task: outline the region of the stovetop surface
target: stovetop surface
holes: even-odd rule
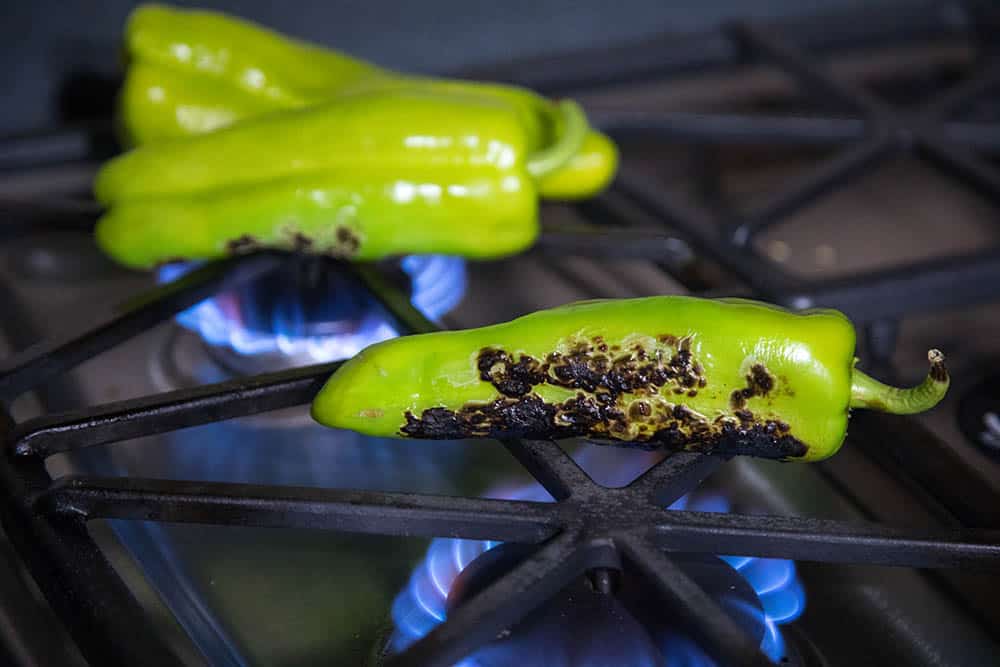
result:
[[[116,563],[194,664],[201,659],[163,608],[165,598],[214,664],[363,664],[388,620],[388,609],[426,549],[426,540],[306,531],[116,522],[117,533],[104,526],[102,544],[117,556]],[[304,408],[193,428],[57,458],[51,462],[52,473],[93,472],[151,477],[464,494],[482,493],[496,483],[514,484],[530,481],[523,469],[496,442],[412,443],[369,439],[312,425]],[[800,564],[808,596],[806,613],[797,624],[832,664],[856,664],[872,656],[918,664],[984,664],[995,647],[972,615],[932,579],[909,570]],[[710,482],[742,506],[772,513],[837,518],[867,518],[913,524],[937,520],[908,491],[906,482],[867,458],[850,440],[834,460],[817,467],[744,460],[733,462]],[[468,297],[447,319],[450,326],[473,326],[584,298],[680,293],[685,291],[651,263],[553,257],[531,254],[507,261],[470,267]],[[83,365],[49,397],[50,405],[63,409],[117,400],[168,389],[187,381],[216,381],[226,377],[195,334],[170,322]],[[16,265],[60,245],[49,237],[6,245],[2,264],[21,302],[29,305],[36,330],[53,332],[93,316],[93,311],[154,285],[152,278],[102,266],[97,275],[38,278],[19,274]],[[922,353],[930,343],[948,348],[959,394],[968,373],[980,376],[998,338],[985,328],[1000,321],[996,307],[947,314],[978,332],[952,354],[953,340],[941,315],[908,323],[901,337],[898,357],[903,376],[920,374]],[[954,399],[925,421],[970,459],[996,465],[962,437],[956,426]],[[618,469],[638,453],[611,450],[588,470],[596,477]],[[103,263],[79,237],[66,245],[84,267]],[[824,235],[794,240],[805,247],[830,241]],[[136,557],[159,593],[154,593],[131,559]],[[883,634],[871,632],[872,623],[899,638],[887,643]],[[843,605],[855,611],[848,619],[836,608]],[[857,639],[843,643],[844,633]]]
[[[388,627],[391,604],[424,554],[428,540],[300,530],[181,525],[115,521],[92,528],[123,576],[190,664],[370,664]],[[720,492],[743,511],[847,519],[863,518],[908,525],[947,525],[956,519],[938,491],[959,489],[964,482],[943,472],[936,487],[912,478],[880,453],[871,433],[908,442],[921,426],[943,440],[970,476],[1000,495],[1000,461],[985,441],[974,441],[961,429],[960,406],[1000,368],[1000,304],[937,310],[902,320],[891,361],[901,383],[921,377],[928,347],[946,351],[954,380],[948,399],[930,414],[915,419],[891,418],[887,429],[852,428],[842,452],[826,463],[809,466],[740,459],[727,464],[698,493]],[[52,457],[48,465],[54,476],[82,472],[149,477],[473,495],[531,480],[504,448],[495,442],[407,442],[374,439],[322,428],[309,421],[306,408],[295,408]],[[899,568],[797,564],[807,596],[806,611],[790,633],[803,656],[815,650],[826,664],[987,665],[1000,654],[990,630],[1000,626],[994,598],[1000,583],[996,576],[958,572],[934,573]],[[986,248],[1000,241],[994,206],[913,159],[899,159],[822,200],[756,239],[758,249],[796,275],[827,277]],[[0,284],[5,289],[0,330],[0,357],[35,340],[73,330],[156,283],[152,275],[122,271],[101,257],[84,232],[39,232],[0,245]],[[476,326],[580,299],[688,292],[652,261],[574,256],[539,249],[506,261],[469,264],[467,296],[444,320],[448,327]],[[25,397],[14,406],[15,417],[93,405],[226,379],[232,375],[195,334],[170,321],[85,363],[43,392]],[[711,184],[726,195],[711,200],[737,211],[829,154],[821,150],[777,150],[767,146],[730,148],[684,147],[668,142],[624,145],[625,164],[645,171],[661,185],[694,198],[703,194],[689,176],[712,170]],[[622,108],[720,110],[726,103],[703,95],[693,86],[618,89],[586,99],[589,109],[611,113]],[[0,176],[0,195],[57,197],[86,189],[93,163]],[[638,476],[648,454],[569,442],[598,481],[631,467]],[[550,208],[543,214],[548,222],[587,222],[567,208]],[[713,293],[741,293],[734,280],[718,280]],[[965,57],[960,49],[943,52],[948,67],[961,66]],[[700,267],[706,275],[717,276],[715,267]]]

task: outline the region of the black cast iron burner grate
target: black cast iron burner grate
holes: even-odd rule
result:
[[[936,567],[1000,567],[1000,531],[930,531],[812,519],[663,510],[663,506],[685,494],[721,465],[723,460],[690,453],[670,457],[621,490],[596,485],[556,443],[508,441],[506,447],[558,502],[554,504],[425,495],[129,478],[71,477],[52,482],[44,470],[44,459],[52,454],[307,403],[337,364],[326,364],[124,401],[82,411],[39,417],[16,425],[5,413],[1,433],[5,447],[0,474],[4,526],[49,600],[68,624],[86,657],[95,664],[170,664],[173,658],[87,532],[86,521],[105,518],[252,526],[285,526],[410,536],[442,536],[542,544],[538,551],[452,614],[444,623],[391,661],[391,665],[449,665],[493,638],[586,570],[630,566],[644,574],[667,603],[677,608],[689,634],[724,665],[770,664],[752,640],[696,585],[673,564],[665,552],[740,554],[816,561]],[[226,282],[257,275],[277,266],[282,257],[266,254],[207,266],[151,293],[143,302],[99,329],[64,343],[26,351],[0,378],[0,390],[6,401],[55,377],[69,367],[176,313]],[[357,269],[371,290],[411,334],[435,328],[371,267]]]
[[[888,322],[906,314],[995,300],[1000,279],[1000,246],[959,257],[938,258],[838,279],[803,280],[753,248],[754,237],[902,154],[921,158],[994,203],[1000,205],[1000,171],[975,151],[997,152],[1000,135],[994,124],[950,123],[961,112],[1000,93],[1000,59],[987,62],[976,75],[919,109],[897,110],[860,88],[836,79],[792,44],[751,25],[739,22],[726,31],[740,49],[739,63],[765,62],[790,75],[809,99],[822,101],[834,111],[847,110],[858,118],[773,119],[750,116],[700,115],[650,112],[597,114],[597,120],[611,134],[634,135],[707,145],[741,143],[745,141],[798,145],[847,145],[815,167],[804,171],[764,203],[743,214],[730,211],[721,216],[691,206],[646,175],[626,166],[607,200],[628,199],[676,231],[700,253],[718,263],[758,295],[791,308],[804,309],[820,305],[841,309],[859,323]],[[598,221],[607,209],[599,199],[590,216]],[[651,243],[647,253],[663,256],[664,248]]]
[[[462,537],[538,544],[539,550],[453,613],[445,622],[391,661],[394,666],[447,666],[491,640],[584,571],[630,567],[643,574],[666,603],[676,608],[687,632],[724,665],[769,664],[754,642],[670,560],[669,552],[752,555],[814,561],[928,567],[1000,568],[1000,532],[960,528],[939,531],[812,519],[663,510],[725,462],[693,453],[673,455],[621,490],[596,485],[556,443],[511,441],[504,445],[558,502],[540,503],[409,494],[125,478],[74,477],[52,481],[43,463],[52,454],[308,403],[337,364],[324,364],[150,396],[14,423],[6,408],[0,409],[0,511],[6,531],[42,590],[92,664],[173,664],[177,661],[88,533],[87,521],[108,518],[252,526],[292,526],[393,535]],[[994,200],[1000,199],[997,172],[970,149],[995,150],[992,127],[945,122],[961,108],[997,88],[1000,78],[995,65],[917,114],[895,112],[868,95],[832,79],[791,46],[742,24],[723,34],[678,46],[659,69],[641,58],[617,71],[604,59],[590,83],[636,79],[628,71],[660,76],[693,64],[705,67],[745,62],[750,55],[768,58],[822,98],[856,110],[861,121],[830,120],[818,141],[860,141],[804,177],[766,205],[717,232],[713,217],[685,207],[626,167],[611,192],[580,210],[608,222],[631,223],[620,204],[634,204],[743,280],[755,294],[796,308],[814,304],[839,307],[884,333],[890,352],[895,318],[911,311],[992,299],[1000,270],[1000,254],[992,249],[974,257],[942,260],[845,280],[801,285],[751,249],[752,235],[900,150],[921,155]],[[77,336],[41,344],[10,359],[0,371],[0,400],[6,403],[215,293],[273,270],[284,260],[278,254],[261,254],[209,265],[157,289]],[[822,48],[929,35],[945,29],[941,12],[962,10],[960,5],[931,3],[917,16],[912,9],[888,14],[883,30],[855,16],[843,20],[850,38],[838,38],[833,23],[787,30],[800,46]],[[735,133],[773,139],[774,130],[751,118],[702,117],[696,127],[678,130],[678,116],[609,119],[612,129],[685,136],[698,141],[725,141]],[[370,266],[354,268],[409,334],[435,328]],[[634,254],[665,260],[674,249],[667,234],[616,227],[616,238],[631,238]],[[523,80],[541,90],[567,89],[586,82],[587,63],[578,61],[546,81]],[[611,227],[581,235],[558,230],[543,237],[542,247],[592,247]],[[938,442],[896,442],[882,431],[879,446],[908,448],[917,463],[944,450]],[[777,129],[785,141],[817,142],[816,132],[791,124]],[[74,227],[78,212],[38,208],[40,219]],[[992,500],[973,503],[972,522],[995,526]],[[968,504],[976,492],[970,485],[960,491]]]

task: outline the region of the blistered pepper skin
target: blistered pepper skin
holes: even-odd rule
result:
[[[176,258],[211,259],[262,248],[290,249],[363,260],[410,253],[444,253],[484,259],[516,253],[530,245],[538,233],[537,195],[527,160],[523,128],[504,106],[482,98],[450,98],[417,90],[351,95],[328,104],[254,119],[212,133],[139,147],[105,164],[95,182],[95,194],[108,211],[99,221],[95,233],[101,249],[122,264],[145,269]]]
[[[148,3],[133,10],[125,27],[125,47],[128,65],[119,105],[125,143],[136,145],[213,131],[258,115],[322,103],[336,96],[368,90],[408,87],[449,95],[460,94],[492,98],[511,107],[524,125],[529,152],[550,143],[558,132],[558,115],[554,103],[528,90],[507,85],[404,75],[348,56],[339,52],[298,41],[245,21],[213,11],[178,9]],[[593,196],[605,188],[617,171],[618,153],[613,143],[604,134],[590,129],[581,153],[536,185],[542,198],[576,200]]]
[[[535,313],[504,323],[475,329],[403,337],[373,345],[343,365],[327,382],[312,403],[312,416],[322,424],[375,436],[438,439],[493,437],[559,438],[582,437],[624,446],[693,450],[725,455],[748,455],[790,461],[818,461],[833,455],[844,441],[851,408],[866,407],[904,413],[927,409],[943,397],[949,382],[942,358],[934,351],[931,373],[921,386],[903,390],[881,386],[854,368],[855,331],[848,318],[834,310],[818,310],[795,313],[748,300],[708,300],[680,295],[634,299],[587,301]],[[893,393],[894,398],[880,403],[873,396]]]

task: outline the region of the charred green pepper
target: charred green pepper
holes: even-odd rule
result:
[[[120,103],[121,121],[127,142],[137,144],[209,132],[258,115],[319,104],[339,95],[382,89],[416,88],[445,95],[484,96],[510,106],[525,127],[527,150],[533,152],[555,142],[561,131],[562,116],[554,103],[530,91],[515,86],[404,75],[368,63],[339,52],[294,40],[246,21],[212,11],[175,9],[150,3],[133,10],[125,29],[125,47],[128,65]],[[592,196],[608,184],[617,167],[617,153],[610,139],[591,129],[572,157],[555,170],[538,178],[537,187],[542,198],[575,199]]]
[[[863,408],[901,414],[928,410],[941,400],[950,383],[942,354],[934,349],[929,354],[930,372],[921,385],[903,390],[883,385],[855,368],[855,331],[850,321],[837,310],[819,309],[797,313],[745,299],[708,300],[684,296],[662,296],[634,299],[585,301],[535,313],[504,323],[481,328],[402,337],[370,346],[333,373],[312,404],[312,416],[322,424],[377,436],[440,439],[491,437],[558,438],[583,437],[620,445],[814,462],[832,456],[844,441],[851,408]]]
[[[348,259],[370,260],[407,253],[455,254],[473,258],[493,258],[522,251],[534,241],[538,231],[537,179],[561,167],[580,147],[588,125],[577,104],[562,102],[563,130],[556,143],[531,153],[522,124],[504,103],[489,98],[402,88],[347,94],[322,105],[257,117],[207,134],[144,145],[110,161],[100,170],[95,185],[96,198],[109,209],[96,225],[97,242],[106,253],[127,266],[146,268],[175,259],[212,259],[265,247],[327,254]]]

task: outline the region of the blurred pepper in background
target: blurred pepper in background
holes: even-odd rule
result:
[[[208,132],[257,115],[318,104],[338,95],[376,89],[414,87],[438,93],[486,96],[510,105],[524,126],[529,153],[554,142],[562,131],[562,118],[553,102],[526,89],[507,85],[403,75],[351,57],[343,53],[295,40],[249,22],[212,11],[174,9],[154,3],[138,7],[130,16],[125,29],[126,76],[120,104],[120,121],[125,141],[132,145]],[[591,128],[577,152],[563,166],[537,179],[540,197],[555,199],[583,199],[597,194],[610,182],[617,168],[617,149],[605,135]]]
[[[497,258],[524,251],[538,238],[538,198],[578,199],[593,196],[609,183],[617,167],[617,150],[607,137],[589,128],[585,113],[572,101],[553,102],[524,89],[508,86],[399,75],[338,53],[301,43],[219,13],[148,5],[136,9],[127,23],[125,39],[129,64],[120,104],[120,121],[131,150],[105,164],[96,178],[95,197],[108,208],[95,229],[100,248],[123,265],[144,269],[176,260],[206,260],[267,248],[324,254],[346,259],[373,260],[404,254],[448,254],[480,259]]]

